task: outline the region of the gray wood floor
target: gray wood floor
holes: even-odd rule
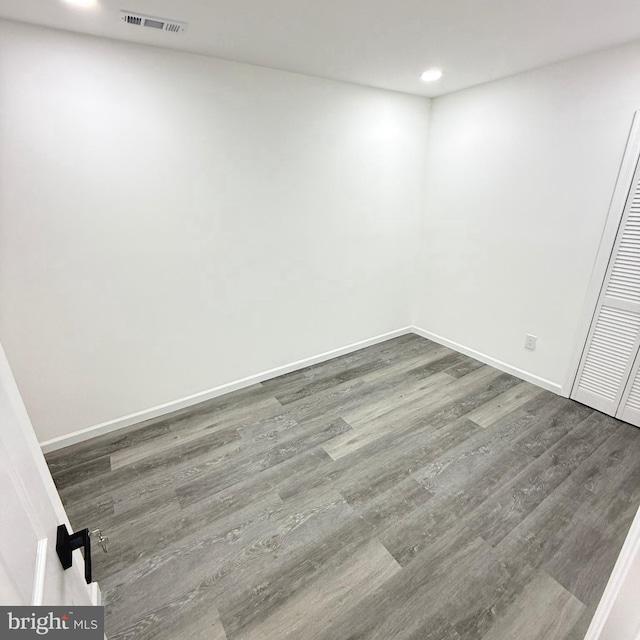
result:
[[[94,551],[94,573],[104,592],[109,639],[309,640],[509,640],[580,640],[584,635],[640,501],[640,430],[413,335],[401,337],[49,455],[47,459],[74,527],[99,527],[112,539],[108,556]]]

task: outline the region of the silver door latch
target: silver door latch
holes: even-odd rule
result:
[[[96,539],[97,544],[101,547],[104,553],[108,553],[107,544],[110,538],[102,536],[102,532],[99,528],[94,530],[89,533],[92,539]]]

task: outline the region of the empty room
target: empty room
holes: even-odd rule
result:
[[[380,2],[168,0],[0,0],[0,576],[0,636],[17,638],[69,629],[79,637],[118,640],[639,640],[640,628],[640,322],[640,5],[627,0],[605,2]]]

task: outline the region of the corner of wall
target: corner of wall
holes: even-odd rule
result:
[[[418,227],[414,243],[413,252],[412,294],[412,298],[410,302],[410,325],[415,327],[418,323],[417,312],[417,307],[421,289],[422,272],[421,267],[421,254],[426,239],[425,235],[425,221],[428,198],[429,185],[428,174],[428,163],[429,149],[431,134],[433,99],[426,97],[428,113],[426,128],[424,135],[423,151],[421,161],[422,186],[420,200],[420,213],[418,223]]]

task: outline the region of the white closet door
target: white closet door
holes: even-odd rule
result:
[[[616,417],[626,422],[640,427],[640,356],[637,356],[630,377],[623,395],[617,412]]]
[[[574,399],[610,415],[617,415],[624,395],[630,410],[640,412],[640,382],[637,389],[628,384],[640,345],[640,172],[637,166],[616,241],[578,372],[572,395]]]

